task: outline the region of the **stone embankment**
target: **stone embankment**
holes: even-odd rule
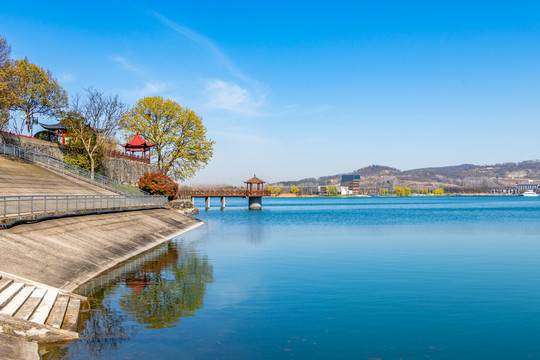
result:
[[[183,233],[203,224],[203,222],[167,209],[153,209],[60,218],[19,225],[0,231],[0,273],[4,279],[15,279],[0,291],[0,359],[38,359],[36,342],[28,342],[32,337],[16,335],[51,330],[54,324],[62,329],[66,316],[55,315],[53,324],[41,324],[29,321],[38,307],[24,311],[31,317],[27,320],[16,316],[32,296],[44,295],[40,301],[44,301],[46,296],[41,288],[53,289],[48,294],[68,294],[84,283],[129,259],[162,244]],[[97,194],[114,194],[106,190],[48,170],[15,158],[0,156],[0,196],[22,195]],[[66,314],[70,303],[65,296],[57,296],[62,299],[58,313]],[[47,322],[57,305],[52,304],[46,318]],[[50,341],[56,339],[49,334],[47,340],[35,338],[39,341]],[[2,295],[4,291],[6,300],[2,306]]]
[[[123,261],[165,242],[182,233],[202,224],[199,220],[164,209],[154,209],[116,213],[63,218],[16,226],[10,229],[0,231],[0,251],[2,260],[0,266],[1,271],[68,291],[73,291],[80,285]]]

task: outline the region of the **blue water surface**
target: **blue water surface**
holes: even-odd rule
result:
[[[93,359],[290,359],[540,359],[540,199],[519,197],[415,197],[411,198],[264,198],[262,211],[248,211],[246,199],[227,199],[227,208],[222,211],[217,198],[209,211],[202,210],[198,217],[207,224],[175,239],[163,255],[93,292],[92,310],[85,314],[81,339],[51,352],[48,358]],[[197,200],[197,207],[204,209],[203,200]]]

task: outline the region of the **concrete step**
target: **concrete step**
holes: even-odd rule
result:
[[[46,325],[54,327],[60,329],[62,325],[66,312],[70,298],[69,295],[59,295],[45,323]]]
[[[35,289],[35,286],[24,286],[18,293],[18,294],[11,299],[0,311],[0,314],[4,314],[9,316],[13,316],[22,306],[26,301]]]
[[[41,302],[47,291],[46,289],[42,288],[36,288],[20,309],[15,313],[15,317],[24,320],[28,320],[38,306]]]
[[[13,283],[8,287],[0,293],[0,309],[4,307],[14,296],[18,294],[20,290],[24,287],[24,283],[20,283],[16,282],[18,283]]]
[[[13,280],[11,279],[0,278],[0,292],[1,292],[6,288],[13,283]]]
[[[43,298],[41,302],[29,319],[29,321],[35,322],[39,324],[44,324],[52,309],[58,296],[58,292],[54,290],[49,289]]]
[[[81,300],[77,299],[71,298],[70,299],[64,319],[63,323],[61,328],[65,330],[76,331],[77,326],[78,322]]]

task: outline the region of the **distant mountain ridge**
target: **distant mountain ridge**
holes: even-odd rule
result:
[[[451,166],[422,168],[403,171],[392,167],[377,165],[372,165],[358,169],[352,172],[293,181],[283,181],[273,184],[278,186],[287,187],[294,185],[301,187],[308,187],[338,184],[342,175],[357,174],[361,176],[361,188],[368,192],[375,192],[381,188],[392,189],[396,186],[406,186],[418,190],[426,188],[433,189],[441,187],[452,191],[475,190],[486,190],[490,188],[502,188],[515,186],[516,182],[540,181],[540,160],[530,160],[517,163],[507,163],[492,165],[482,165],[466,164]]]

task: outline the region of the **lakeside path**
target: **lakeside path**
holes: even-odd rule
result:
[[[117,213],[69,217],[16,226],[10,229],[0,231],[0,252],[1,256],[0,271],[14,276],[48,285],[71,293],[80,285],[124,261],[168,241],[181,234],[203,224],[202,221],[165,209],[155,209]]]

